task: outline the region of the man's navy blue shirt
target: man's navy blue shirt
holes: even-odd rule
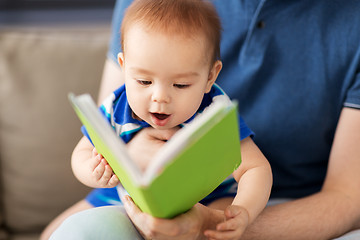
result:
[[[256,135],[254,140],[271,164],[274,178],[272,197],[293,198],[307,196],[320,190],[325,177],[330,152],[339,115],[343,107],[360,108],[360,78],[359,74],[360,42],[360,1],[356,0],[299,0],[295,1],[273,0],[224,0],[213,0],[222,22],[223,32],[221,47],[221,57],[223,68],[217,82],[232,99],[238,99],[240,114]],[[117,1],[113,19],[113,38],[111,42],[108,56],[115,61],[120,48],[119,32],[124,9],[130,4],[130,0]]]

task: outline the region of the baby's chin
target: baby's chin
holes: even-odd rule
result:
[[[154,129],[161,130],[169,130],[177,127],[181,124],[174,125],[172,124],[170,125],[160,126],[153,123],[149,123]]]

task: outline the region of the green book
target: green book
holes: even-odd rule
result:
[[[98,109],[91,97],[87,94],[76,96],[69,94],[69,98],[75,111],[87,130],[97,151],[104,156],[126,190],[140,209],[144,212],[148,213],[155,217],[164,218],[172,218],[190,209],[198,202],[209,194],[241,164],[240,143],[237,116],[237,103],[230,101],[216,101],[199,116],[176,133],[158,152],[151,161],[145,172],[141,171],[133,161],[127,152],[126,146],[120,137],[116,136],[115,132],[108,122]]]

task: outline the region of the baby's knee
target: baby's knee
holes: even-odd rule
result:
[[[71,240],[75,240],[88,239],[86,240],[97,239],[143,239],[134,226],[122,206],[108,206],[106,207],[100,207],[82,211],[73,215],[66,219],[50,238],[50,240],[67,239]]]

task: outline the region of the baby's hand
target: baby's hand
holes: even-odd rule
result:
[[[119,180],[115,174],[113,173],[112,169],[102,155],[98,153],[96,149],[94,147],[92,154],[92,163],[91,167],[92,171],[92,177],[97,183],[99,188],[110,188],[115,187],[118,183],[119,185]]]
[[[240,239],[243,233],[247,227],[249,223],[249,216],[248,211],[244,208],[240,206],[234,205],[230,205],[225,209],[224,213],[225,217],[224,222],[220,223],[216,226],[216,230],[206,230],[204,234],[209,239]]]

